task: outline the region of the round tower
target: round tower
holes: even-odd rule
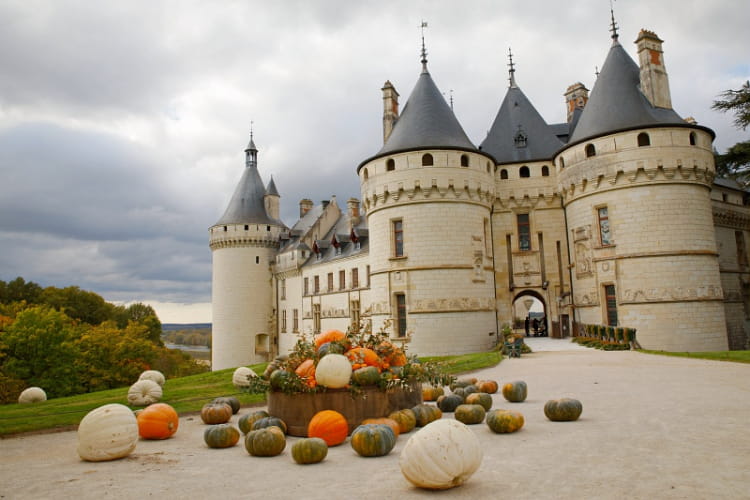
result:
[[[270,215],[266,207],[270,197],[272,206],[278,206],[278,193],[272,181],[273,192],[268,197],[257,167],[257,151],[252,136],[246,151],[246,166],[224,215],[209,230],[212,265],[212,371],[266,361],[273,349],[275,330],[271,265],[279,245],[279,236],[285,226],[277,217],[277,211]]]

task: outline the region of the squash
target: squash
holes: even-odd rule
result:
[[[129,408],[121,404],[114,403],[104,405],[93,410],[86,414],[79,424],[77,433],[78,439],[78,453],[81,459],[88,461],[105,461],[117,459],[127,456],[135,449],[138,438],[138,424],[135,416]]]
[[[402,349],[394,345],[388,341],[384,341],[375,347],[375,351],[380,357],[384,365],[393,366],[402,366],[407,363],[407,359]]]
[[[485,421],[490,430],[496,433],[512,433],[521,429],[524,424],[524,418],[522,414],[516,411],[499,409],[487,413]]]
[[[294,376],[290,371],[285,370],[281,369],[276,369],[270,376],[269,380],[271,389],[278,391],[283,390],[289,379]]]
[[[38,387],[30,387],[21,392],[18,399],[18,404],[26,404],[46,401],[47,397],[45,391]]]
[[[151,380],[163,387],[165,383],[165,378],[163,374],[159,371],[155,370],[147,370],[141,373],[138,380]]]
[[[444,389],[441,387],[436,387],[429,385],[422,385],[422,395],[423,401],[436,401],[438,397],[444,395]]]
[[[288,429],[286,424],[281,418],[273,416],[265,417],[256,420],[252,425],[252,430],[257,430],[270,427],[278,427],[285,435]]]
[[[315,414],[309,422],[307,432],[308,437],[318,437],[324,440],[328,446],[336,446],[344,442],[349,432],[348,424],[346,418],[339,412],[332,410],[324,410]]]
[[[508,383],[504,384],[502,389],[502,393],[506,400],[510,402],[522,402],[526,399],[527,395],[527,384],[523,381],[515,381]]]
[[[259,410],[254,412],[246,414],[240,417],[238,422],[238,426],[240,430],[244,435],[251,431],[254,423],[259,420],[270,416],[267,411],[263,410]]]
[[[393,431],[388,425],[382,424],[363,424],[356,428],[352,433],[350,442],[351,446],[360,456],[369,457],[374,457],[385,456],[394,448],[396,440],[396,436]]]
[[[240,402],[238,398],[234,396],[226,396],[224,397],[220,397],[216,398],[211,402],[216,403],[224,403],[228,404],[231,408],[233,414],[237,414],[239,411],[241,406]]]
[[[465,424],[469,425],[482,423],[484,421],[486,413],[484,407],[478,404],[461,404],[455,409],[454,416],[455,419]]]
[[[225,423],[208,426],[204,432],[204,441],[209,448],[227,448],[236,445],[240,437],[240,433],[233,425],[226,423]]]
[[[483,380],[476,383],[479,392],[490,394],[494,394],[498,391],[499,387],[498,383],[493,380]]]
[[[334,353],[337,354],[343,354],[345,351],[345,347],[341,344],[337,342],[326,342],[320,346],[317,350],[318,357],[321,358],[326,355]]]
[[[237,388],[242,388],[249,387],[249,379],[252,377],[256,377],[257,375],[253,370],[248,367],[243,366],[238,368],[233,372],[232,381],[233,385]]]
[[[341,341],[346,338],[346,334],[339,330],[333,329],[319,334],[314,337],[314,342],[316,349],[320,348],[323,344],[331,342]]]
[[[286,445],[286,439],[285,434],[278,426],[272,426],[264,428],[253,430],[246,434],[244,443],[246,449],[251,456],[277,456],[283,451]]]
[[[449,386],[450,390],[453,391],[458,388],[462,388],[467,386],[473,384],[475,379],[457,379],[452,382]]]
[[[202,407],[200,415],[203,422],[209,425],[222,424],[227,422],[231,419],[232,413],[231,407],[225,403],[207,403]]]
[[[552,421],[574,421],[578,419],[582,412],[582,404],[579,400],[570,398],[562,398],[555,400],[551,400],[546,403],[544,407],[544,412],[548,419]]]
[[[468,395],[465,391],[465,387],[458,387],[452,390],[452,394],[459,396],[463,399]]]
[[[165,403],[155,403],[138,412],[137,419],[139,435],[145,439],[166,439],[171,437],[178,430],[179,422],[179,416],[172,406]]]
[[[478,392],[467,395],[465,402],[467,404],[480,404],[487,412],[491,409],[493,402],[492,396],[486,393]]]
[[[136,382],[129,388],[127,397],[128,403],[134,406],[146,406],[158,402],[162,396],[162,389],[160,385],[152,380],[145,379]]]
[[[442,411],[438,407],[426,404],[419,404],[411,409],[415,416],[417,426],[423,427],[434,421],[442,418]]]
[[[299,378],[303,380],[305,384],[309,387],[316,387],[317,383],[315,376],[316,367],[315,369],[314,359],[306,359],[295,369],[295,373]]]
[[[294,443],[291,449],[292,459],[299,464],[313,464],[321,462],[326,458],[328,451],[328,446],[324,440],[316,437],[310,438],[303,438]]]
[[[442,419],[429,424],[410,437],[400,454],[399,463],[401,471],[405,478],[417,487],[429,489],[446,489],[461,485],[471,477],[481,464],[483,456],[479,440],[474,432],[468,427],[460,422],[450,419]]]
[[[366,366],[372,366],[376,368],[380,371],[382,368],[382,361],[375,351],[371,349],[363,347],[354,347],[345,353],[346,357],[348,358],[354,369],[360,368]]]
[[[464,403],[464,398],[457,394],[452,394],[439,398],[437,402],[437,406],[442,412],[447,413],[454,412],[456,408],[460,405]]]
[[[470,394],[474,393],[479,392],[477,386],[473,384],[470,384],[462,388],[464,397],[468,396]]]
[[[360,386],[364,386],[373,385],[377,384],[380,380],[380,373],[376,367],[372,366],[367,366],[353,371],[351,378],[352,382]]]
[[[316,369],[316,377],[318,385],[330,388],[342,388],[348,385],[352,372],[352,366],[346,356],[339,354],[328,354],[320,359]]]
[[[388,418],[394,420],[399,426],[399,430],[401,434],[411,432],[416,426],[416,417],[414,413],[411,409],[404,409],[393,412],[387,416]]]
[[[390,418],[384,417],[379,418],[369,418],[362,421],[362,425],[369,424],[379,424],[386,425],[390,427],[394,433],[394,434],[397,439],[401,432],[399,423],[394,420]]]

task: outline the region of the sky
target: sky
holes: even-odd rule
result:
[[[211,268],[208,228],[219,220],[242,173],[251,125],[264,183],[273,178],[281,195],[281,216],[288,225],[295,223],[300,198],[325,201],[335,194],[341,207],[349,197],[360,198],[356,166],[382,147],[382,84],[389,79],[399,92],[402,108],[419,75],[422,20],[431,76],[448,100],[452,96],[456,115],[473,143],[482,143],[508,87],[508,49],[512,49],[516,82],[549,124],[565,121],[564,90],[579,80],[591,90],[610,45],[610,3],[606,0],[560,0],[378,1],[144,1],[0,0],[0,280],[9,281],[19,276],[44,286],[75,286],[98,293],[111,303],[151,303],[164,323],[210,322]],[[642,27],[662,37],[674,110],[716,131],[715,147],[721,152],[750,134],[732,127],[732,116],[709,109],[721,91],[738,88],[749,78],[750,6],[745,0],[621,0],[612,2],[622,44],[637,62],[634,40]]]

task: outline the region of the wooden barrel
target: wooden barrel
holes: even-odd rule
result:
[[[421,384],[414,384],[407,389],[397,388],[382,390],[375,387],[364,388],[362,394],[354,395],[347,389],[329,389],[324,392],[312,393],[288,394],[280,392],[269,392],[267,396],[268,410],[269,414],[281,418],[287,425],[289,435],[303,437],[307,436],[308,423],[317,412],[324,410],[334,410],[342,414],[347,420],[350,434],[365,418],[376,418],[385,417],[395,411],[406,408],[411,408],[422,402]]]

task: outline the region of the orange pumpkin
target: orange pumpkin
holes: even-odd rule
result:
[[[308,437],[317,437],[323,439],[328,446],[337,446],[345,441],[349,431],[348,424],[345,417],[341,414],[333,410],[324,410],[315,414],[309,423],[307,433]]]
[[[382,361],[375,351],[371,349],[362,347],[355,347],[346,352],[345,354],[354,368],[356,366],[358,368],[366,366],[374,366],[380,371],[382,368]]]
[[[388,341],[383,341],[375,349],[377,354],[381,357],[384,368],[387,366],[404,366],[407,362],[407,358],[402,350]]]
[[[396,438],[400,435],[400,427],[399,423],[392,419],[385,417],[381,418],[371,418],[363,420],[362,425],[371,424],[383,424],[389,426],[393,431]]]
[[[314,337],[314,341],[316,349],[320,348],[324,343],[335,341],[339,341],[345,339],[346,334],[339,330],[333,329],[319,334]]]
[[[497,382],[493,380],[482,380],[477,383],[478,392],[481,392],[489,394],[493,394],[498,391],[499,387]]]
[[[150,405],[138,413],[137,419],[139,435],[145,439],[166,439],[172,436],[177,431],[179,423],[179,418],[174,408],[165,403],[156,403]]]
[[[296,375],[301,378],[305,382],[308,387],[316,387],[317,383],[315,377],[315,365],[313,359],[307,359],[301,363],[295,370]]]

